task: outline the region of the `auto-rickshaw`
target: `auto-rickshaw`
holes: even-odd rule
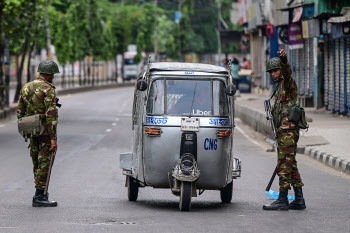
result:
[[[233,180],[241,176],[241,161],[233,155],[234,105],[234,100],[233,96],[236,90],[229,71],[222,67],[206,64],[168,62],[154,63],[149,62],[140,73],[135,86],[132,116],[133,144],[133,152],[120,154],[120,167],[126,177],[125,185],[128,189],[128,201],[137,201],[139,188],[149,186],[155,188],[163,188],[170,189],[173,194],[180,197],[179,208],[183,211],[189,211],[191,206],[191,198],[201,194],[206,190],[219,190],[222,203],[230,203],[232,198]]]

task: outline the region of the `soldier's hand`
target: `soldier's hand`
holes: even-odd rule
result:
[[[56,153],[57,149],[57,140],[51,140],[51,146],[49,150],[55,153]]]
[[[280,51],[277,52],[280,56],[281,61],[284,63],[288,62],[287,61],[287,52],[282,48],[282,44],[280,44]]]

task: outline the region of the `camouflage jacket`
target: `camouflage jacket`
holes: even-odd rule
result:
[[[43,135],[49,135],[51,140],[57,140],[57,136],[56,132],[57,130],[57,126],[58,112],[56,108],[56,100],[55,87],[50,83],[45,81],[45,78],[40,77],[35,80],[24,85],[20,93],[20,97],[18,106],[17,113],[25,116],[29,116],[37,114],[45,114],[45,119],[44,123],[45,129]]]
[[[297,99],[298,93],[297,85],[295,81],[292,77],[292,72],[291,67],[288,61],[285,63],[280,63],[281,70],[283,78],[278,82],[277,90],[275,96],[275,102],[273,107],[274,117],[276,119],[275,123],[278,129],[296,129],[296,125],[288,120],[289,113],[290,109],[295,103]],[[278,102],[280,102],[279,112],[278,110]]]

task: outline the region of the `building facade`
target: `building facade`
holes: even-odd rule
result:
[[[251,40],[251,53],[254,76],[254,83],[257,89],[273,89],[273,84],[271,79],[265,71],[265,63],[270,58],[278,56],[277,52],[281,43],[288,54],[289,59],[293,72],[293,76],[299,88],[299,97],[301,104],[305,106],[324,107],[328,110],[340,114],[350,114],[350,5],[350,1],[312,0],[299,1],[271,0],[241,0],[239,8],[240,22],[244,27]]]

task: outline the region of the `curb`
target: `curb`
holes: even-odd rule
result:
[[[273,138],[271,127],[269,121],[266,120],[265,114],[261,112],[235,102],[235,116],[241,119],[241,121],[248,125],[253,129],[258,132],[268,137]],[[329,166],[347,174],[350,175],[350,162],[347,162],[339,157],[326,152],[322,152],[310,147],[301,148],[297,149],[298,153],[302,152],[304,154]]]
[[[304,155],[305,154],[312,158],[321,162],[328,166],[332,167],[345,173],[350,175],[350,162],[346,162],[345,160],[338,157],[332,154],[329,154],[325,152],[320,151],[316,149],[308,147],[307,148],[306,146]]]
[[[129,83],[113,84],[108,84],[97,86],[88,86],[80,87],[65,89],[58,90],[56,91],[56,95],[64,95],[80,93],[91,91],[101,90],[108,89],[119,88],[126,87],[135,86],[135,82],[127,82]],[[7,107],[2,110],[0,110],[0,121],[5,119],[9,116],[13,114],[17,109],[17,104],[11,103],[12,104],[8,107]]]

